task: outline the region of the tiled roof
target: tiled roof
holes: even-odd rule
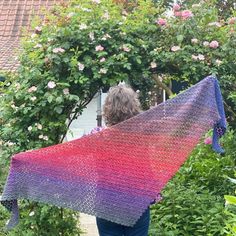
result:
[[[17,59],[17,52],[19,49],[19,41],[22,34],[22,30],[25,26],[29,30],[31,21],[33,16],[37,15],[41,16],[42,14],[41,8],[48,8],[62,1],[60,0],[0,0],[0,70],[9,70],[13,71],[17,69],[19,63]]]

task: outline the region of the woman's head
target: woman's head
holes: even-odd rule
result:
[[[133,91],[133,89],[125,85],[119,85],[117,86],[111,87],[105,100],[105,103],[103,107],[103,115],[107,126],[115,125],[116,124],[132,117],[136,115],[140,112],[140,105],[137,94]]]

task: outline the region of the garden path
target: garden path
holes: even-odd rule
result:
[[[88,215],[86,214],[80,213],[80,226],[83,232],[85,232],[85,233],[81,235],[86,236],[99,236],[97,229],[96,222],[96,218],[93,216]]]

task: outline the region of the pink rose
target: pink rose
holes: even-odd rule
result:
[[[219,47],[219,45],[218,41],[214,40],[210,42],[209,46],[210,48],[214,48],[214,49]]]
[[[89,34],[89,38],[93,41],[95,39],[94,34],[94,32],[90,32]]]
[[[35,86],[33,86],[29,88],[28,91],[29,93],[37,91],[37,87]]]
[[[42,48],[42,45],[41,44],[37,44],[33,47],[36,48]]]
[[[208,41],[204,41],[203,44],[204,47],[208,47],[209,46],[209,42]]]
[[[174,12],[175,11],[179,11],[181,7],[179,4],[174,4],[173,7]]]
[[[37,98],[34,96],[30,98],[31,101],[35,101]]]
[[[66,88],[64,89],[63,90],[63,94],[65,95],[69,95],[69,90],[70,89]]]
[[[49,141],[48,140],[48,136],[43,136],[43,140]]]
[[[192,40],[191,38],[191,43],[195,44],[198,43],[198,39],[194,38]]]
[[[198,56],[194,55],[192,55],[192,59],[196,61],[198,60]]]
[[[64,53],[66,51],[62,48],[55,48],[51,51],[53,51],[53,53]]]
[[[231,33],[231,34],[235,32],[236,31],[232,28],[231,27],[229,32]]]
[[[112,38],[111,37],[109,34],[105,34],[104,37],[108,38]]]
[[[93,3],[100,4],[102,2],[99,0],[92,0]]]
[[[74,12],[70,12],[67,16],[68,19],[72,18],[75,14]]]
[[[201,54],[198,54],[197,56],[193,54],[192,57],[193,60],[198,61],[196,60],[203,61],[205,60],[205,56]]]
[[[99,71],[100,74],[106,74],[107,73],[107,69],[103,68],[102,67]]]
[[[77,65],[79,70],[79,71],[83,71],[85,67],[84,64],[83,64],[79,62]]]
[[[160,17],[157,21],[157,24],[161,26],[165,26],[167,22],[165,19],[161,18]]]
[[[215,62],[217,66],[220,66],[223,62],[220,60],[218,59],[217,58]]]
[[[37,35],[36,33],[35,33],[34,32],[31,36],[32,39],[38,36]]]
[[[125,45],[123,45],[122,49],[124,50],[122,51],[129,52],[130,52],[131,49]]]
[[[56,87],[56,83],[54,81],[50,81],[49,83],[48,81],[47,87],[51,89],[54,89],[52,88]]]
[[[204,141],[205,144],[208,145],[212,144],[212,138],[211,137],[207,137]]]
[[[103,14],[102,18],[107,20],[110,19],[110,16],[108,11],[107,11]]]
[[[194,4],[193,3],[192,8],[197,8],[201,6],[201,4]]]
[[[40,31],[42,31],[42,27],[38,26],[37,27],[36,25],[35,30]]]
[[[37,128],[40,130],[42,130],[42,128],[43,128],[41,124],[37,124]]]
[[[201,61],[205,60],[205,56],[201,54],[198,54],[198,59]]]
[[[35,28],[35,33],[37,34],[41,34],[42,30],[42,27],[38,26],[36,27]]]
[[[157,67],[157,64],[155,62],[151,62],[150,67],[153,69]]]
[[[104,49],[105,48],[100,45],[99,45],[97,46],[96,46],[95,50],[98,51],[103,51]]]
[[[179,46],[172,46],[171,49],[171,51],[175,52],[181,49],[180,48]]]
[[[104,57],[100,59],[100,62],[105,62],[106,60]]]
[[[79,27],[80,30],[83,30],[88,28],[88,26],[86,24],[82,23]]]
[[[21,86],[19,83],[16,83],[15,86],[17,90],[19,90]]]
[[[126,16],[128,16],[128,12],[126,10],[122,10],[122,14]]]
[[[189,10],[185,10],[183,11],[182,11],[181,15],[182,19],[186,20],[187,19],[193,16],[193,13]]]
[[[231,24],[232,24],[236,23],[236,17],[231,17],[233,18],[230,18],[228,23]]]
[[[182,16],[182,12],[178,11],[175,11],[174,14],[174,16],[179,17],[181,17]]]
[[[221,23],[217,22],[212,22],[207,25],[209,26],[214,26],[221,27]]]
[[[33,127],[32,129],[32,126],[30,126],[26,129],[28,129],[28,131],[32,131]]]

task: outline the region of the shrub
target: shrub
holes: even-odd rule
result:
[[[223,157],[215,153],[211,150],[210,145],[199,144],[190,157],[177,174],[168,184],[163,191],[163,200],[152,207],[152,217],[150,231],[150,235],[170,236],[179,235],[225,235],[224,232],[225,220],[228,218],[224,208],[224,195],[228,193],[233,193],[234,189],[233,184],[228,181],[227,176],[233,176],[235,167],[235,133],[230,130],[222,142],[227,153]]]
[[[226,223],[225,230],[225,234],[226,232],[227,236],[232,236],[236,235],[236,196],[229,195],[225,195],[226,205],[226,213],[228,217]],[[236,179],[229,178],[232,183],[236,184]]]

